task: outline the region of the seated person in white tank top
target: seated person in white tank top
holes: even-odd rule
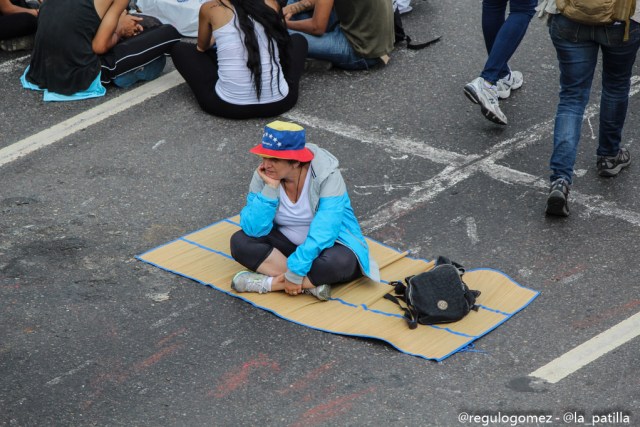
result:
[[[299,81],[303,70],[307,44],[303,38],[289,36],[285,22],[276,0],[212,0],[201,5],[199,17],[198,44],[181,43],[173,47],[171,54],[174,64],[191,88],[201,108],[210,114],[236,119],[277,116],[291,109],[297,101]]]

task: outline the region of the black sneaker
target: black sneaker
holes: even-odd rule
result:
[[[630,164],[630,154],[627,148],[621,148],[616,156],[598,156],[596,166],[599,175],[605,177],[612,177],[617,175],[622,169]]]
[[[558,216],[569,216],[569,211],[567,199],[569,192],[569,184],[564,178],[558,178],[551,185],[547,201],[546,214]]]
[[[327,71],[331,69],[333,65],[330,61],[316,59],[314,58],[306,58],[304,64],[304,71],[314,72],[323,71]]]

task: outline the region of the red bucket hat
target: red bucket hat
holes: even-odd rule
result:
[[[305,129],[295,123],[279,121],[274,121],[265,126],[262,138],[262,143],[249,150],[252,153],[263,157],[267,157],[290,160],[296,160],[302,162],[307,162],[312,160],[314,155],[305,145],[306,136]]]

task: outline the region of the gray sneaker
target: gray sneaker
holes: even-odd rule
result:
[[[520,88],[523,84],[523,74],[518,71],[511,71],[509,75],[505,76],[496,83],[497,91],[498,98],[505,99],[509,97],[511,93],[511,90],[515,90]]]
[[[477,104],[480,104],[483,115],[489,120],[495,123],[503,125],[507,125],[507,119],[503,112],[500,110],[496,85],[488,86],[483,78],[479,77],[464,86],[464,92],[468,99]]]
[[[270,291],[266,288],[268,276],[262,274],[249,271],[240,271],[233,277],[231,285],[232,289],[239,293],[246,292],[256,292],[262,294]]]
[[[599,175],[605,177],[612,177],[617,175],[621,170],[629,165],[631,161],[629,152],[627,148],[621,148],[616,156],[598,156],[596,166]]]
[[[303,289],[304,294],[312,295],[322,301],[328,301],[331,297],[331,287],[328,285],[320,285],[314,288]]]

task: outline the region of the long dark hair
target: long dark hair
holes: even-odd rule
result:
[[[263,0],[229,0],[235,10],[239,25],[239,29],[244,35],[244,43],[248,54],[247,65],[251,73],[258,100],[260,99],[262,90],[262,68],[257,37],[255,32],[254,21],[260,23],[264,28],[268,43],[268,49],[271,60],[271,66],[270,73],[272,81],[274,77],[275,47],[276,45],[280,54],[280,64],[283,70],[288,68],[287,50],[290,38],[281,9],[277,12],[266,4]],[[282,94],[279,84],[280,78],[280,68],[276,67],[277,71],[276,77],[278,84],[278,91]]]

